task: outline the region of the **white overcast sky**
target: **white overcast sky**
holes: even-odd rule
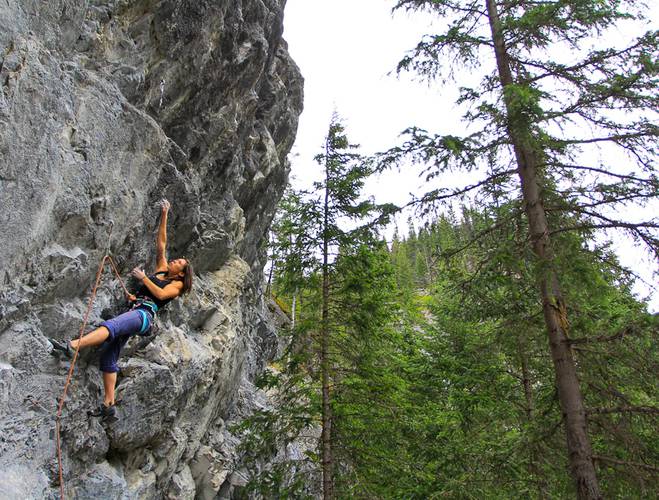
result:
[[[304,110],[301,116],[296,141],[290,156],[292,167],[292,183],[295,188],[307,187],[320,178],[320,170],[312,158],[321,151],[332,113],[335,109],[343,119],[350,141],[361,145],[361,153],[368,154],[384,150],[396,144],[402,130],[413,125],[435,132],[460,134],[465,130],[461,122],[462,113],[454,104],[457,93],[450,85],[429,85],[413,81],[409,76],[396,77],[393,70],[406,51],[414,47],[423,34],[433,32],[431,24],[440,22],[425,14],[391,13],[392,0],[287,0],[284,21],[284,37],[289,45],[289,51],[300,68],[305,80]],[[367,186],[368,191],[380,202],[404,203],[412,192],[419,194],[425,191],[422,180],[411,172],[391,172],[380,176]],[[621,261],[643,276],[647,282],[653,283],[652,271],[657,270],[657,263],[636,251],[628,241],[620,246]],[[651,302],[651,310],[659,311],[659,294],[655,290]],[[638,285],[637,293],[648,295],[648,286]],[[407,222],[399,217],[398,224],[404,233]],[[463,183],[465,179],[450,179],[443,182]]]

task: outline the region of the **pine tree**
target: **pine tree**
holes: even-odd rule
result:
[[[579,47],[594,39],[603,44],[606,29],[622,21],[634,18],[631,2],[569,1],[530,2],[515,0],[452,1],[436,0],[400,0],[396,8],[431,10],[446,19],[448,26],[443,34],[426,37],[399,65],[400,70],[413,70],[433,80],[448,67],[455,71],[457,65],[484,69],[493,60],[494,73],[485,73],[479,89],[462,88],[459,103],[471,106],[464,118],[481,128],[466,136],[432,135],[421,129],[409,129],[407,143],[390,151],[383,159],[384,166],[397,161],[405,154],[431,164],[433,175],[453,168],[471,170],[480,166],[488,172],[483,180],[457,190],[431,190],[419,200],[424,203],[442,202],[469,194],[491,204],[493,191],[516,203],[516,211],[471,237],[473,242],[523,213],[527,222],[528,240],[535,256],[534,267],[564,420],[570,469],[580,498],[601,498],[587,426],[585,406],[570,341],[580,332],[570,331],[560,260],[562,233],[579,231],[582,235],[595,228],[620,228],[645,244],[656,257],[659,253],[656,216],[640,222],[620,219],[618,209],[631,203],[642,204],[656,195],[659,186],[654,161],[659,130],[653,123],[659,103],[656,90],[657,60],[657,32],[647,32],[623,48],[615,47],[586,51]],[[607,156],[598,158],[596,147]]]
[[[349,143],[344,129],[336,113],[332,118],[326,139],[324,152],[316,156],[316,161],[324,168],[325,180],[316,186],[322,193],[322,222],[320,235],[322,244],[322,297],[320,365],[321,370],[322,404],[322,436],[323,498],[329,500],[334,497],[334,481],[333,474],[334,464],[332,448],[332,410],[330,393],[332,382],[332,365],[330,349],[330,336],[333,334],[330,315],[330,256],[331,247],[355,244],[354,233],[349,232],[341,227],[341,218],[360,221],[369,214],[372,204],[368,201],[358,202],[365,180],[370,172],[366,165],[354,151],[358,147]]]
[[[334,461],[332,447],[332,388],[334,384],[334,366],[337,361],[334,348],[335,326],[341,311],[334,306],[333,282],[336,278],[335,259],[340,248],[351,249],[366,241],[371,241],[371,228],[366,225],[376,208],[369,199],[361,199],[365,180],[371,172],[369,166],[356,151],[357,146],[350,143],[338,116],[334,114],[330,123],[323,150],[314,160],[323,168],[323,180],[315,184],[312,192],[291,193],[285,198],[276,228],[279,255],[283,256],[278,266],[275,289],[297,298],[297,290],[306,300],[306,311],[299,310],[301,321],[297,333],[308,332],[310,343],[304,342],[312,351],[317,338],[319,356],[318,367],[309,365],[310,376],[319,375],[321,398],[321,436],[320,457],[323,479],[323,497],[330,500],[334,495]],[[316,317],[316,303],[321,317]]]

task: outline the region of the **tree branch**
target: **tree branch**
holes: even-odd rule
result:
[[[610,136],[600,137],[596,137],[585,139],[567,139],[557,140],[558,143],[563,144],[587,144],[603,142],[616,142],[628,139],[643,138],[650,136],[654,136],[658,135],[655,130],[647,132],[642,132],[623,134],[615,134]]]
[[[573,339],[569,339],[570,345],[580,344],[584,344],[598,342],[608,342],[620,339],[634,331],[634,329],[632,326],[628,326],[619,332],[615,334],[610,336],[588,337],[579,338]]]
[[[624,461],[616,459],[609,457],[598,455],[593,455],[592,458],[594,462],[605,462],[612,463],[617,465],[621,465],[635,467],[645,469],[654,472],[659,472],[659,468],[651,465],[644,464],[633,462]]]
[[[588,415],[599,414],[626,413],[634,413],[659,414],[659,408],[652,407],[638,406],[622,406],[624,407],[601,408],[589,408],[585,410]]]
[[[512,169],[494,174],[474,184],[467,186],[464,188],[455,190],[446,194],[440,195],[441,190],[434,190],[427,193],[420,198],[411,201],[407,203],[406,207],[413,205],[441,201],[465,194],[489,183],[498,178],[510,175],[516,173],[516,169]]]
[[[634,176],[621,174],[617,174],[613,172],[602,169],[597,168],[578,165],[572,165],[557,163],[547,163],[540,166],[545,167],[550,166],[575,170],[580,170],[589,171],[610,176],[617,178],[635,181],[643,183],[651,183],[655,180],[651,179],[647,179],[639,178]]]
[[[620,228],[635,230],[639,228],[659,228],[659,224],[649,223],[635,223],[615,222],[604,224],[582,224],[564,227],[553,230],[550,234],[555,234],[563,232],[578,230],[595,229]]]
[[[606,60],[625,55],[629,52],[643,44],[640,40],[634,44],[623,49],[616,51],[611,50],[592,53],[584,60],[577,64],[570,66],[565,66],[558,64],[545,64],[539,61],[533,61],[521,58],[511,54],[510,56],[512,60],[521,65],[535,67],[543,70],[547,73],[523,80],[526,83],[532,83],[551,76],[567,79],[572,82],[572,75],[576,72],[583,70],[594,64],[600,64]]]

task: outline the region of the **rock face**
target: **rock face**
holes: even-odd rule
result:
[[[8,0],[0,5],[0,498],[59,498],[54,430],[57,401],[69,364],[51,355],[47,336],[66,339],[77,336],[98,265],[109,245],[124,279],[136,264],[152,268],[159,198],[170,199],[169,256],[190,258],[197,273],[192,293],[171,303],[161,316],[158,336],[131,340],[122,356],[118,390],[118,422],[106,425],[86,416],[86,410],[98,404],[102,389],[94,351],[82,353],[62,418],[64,479],[68,498],[233,498],[246,481],[236,469],[225,425],[250,389],[252,380],[276,350],[277,340],[260,295],[265,236],[288,175],[287,155],[293,142],[302,105],[302,79],[282,40],[283,0]],[[124,308],[117,281],[107,271],[90,316],[92,325]]]

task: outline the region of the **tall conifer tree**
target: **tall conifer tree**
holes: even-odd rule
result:
[[[310,288],[316,278],[320,278],[318,301],[321,313],[317,326],[321,396],[321,437],[320,452],[323,480],[323,497],[330,500],[334,495],[334,485],[333,472],[335,468],[332,449],[332,396],[334,356],[336,351],[333,347],[334,328],[337,323],[338,308],[333,306],[332,283],[335,278],[335,257],[341,247],[351,249],[370,239],[370,230],[364,226],[375,207],[371,201],[363,199],[361,192],[367,177],[371,172],[370,168],[356,151],[357,146],[350,143],[337,113],[332,116],[322,152],[314,158],[323,170],[323,180],[315,183],[313,192],[292,193],[285,199],[284,212],[279,219],[278,253],[286,256],[281,263],[280,283],[285,284],[289,294],[298,286]]]
[[[657,94],[657,32],[647,32],[626,45],[586,50],[582,47],[594,41],[601,47],[607,28],[634,18],[633,8],[638,2],[565,0],[538,2],[519,0],[400,0],[395,8],[426,9],[443,17],[448,25],[444,33],[426,36],[400,64],[399,70],[413,70],[433,80],[441,74],[465,66],[484,70],[479,88],[461,88],[459,102],[471,106],[464,117],[479,129],[465,136],[431,134],[416,128],[408,130],[408,142],[383,156],[383,165],[398,162],[403,155],[410,155],[435,169],[433,175],[455,168],[469,170],[480,167],[487,172],[482,180],[456,190],[434,189],[425,194],[420,201],[426,203],[442,202],[469,194],[491,203],[493,191],[518,203],[510,218],[524,213],[528,224],[528,240],[535,256],[536,282],[539,291],[564,421],[570,467],[579,498],[601,498],[586,421],[586,413],[569,336],[578,336],[580,332],[569,332],[568,307],[562,289],[561,270],[556,256],[561,254],[561,233],[573,231],[584,233],[596,228],[619,228],[645,244],[655,256],[659,255],[658,221],[655,216],[636,221],[620,218],[621,208],[633,204],[641,205],[659,193],[655,161],[658,132],[656,121],[659,98]],[[487,229],[473,236],[473,241],[492,231]],[[510,221],[496,220],[495,227]]]

